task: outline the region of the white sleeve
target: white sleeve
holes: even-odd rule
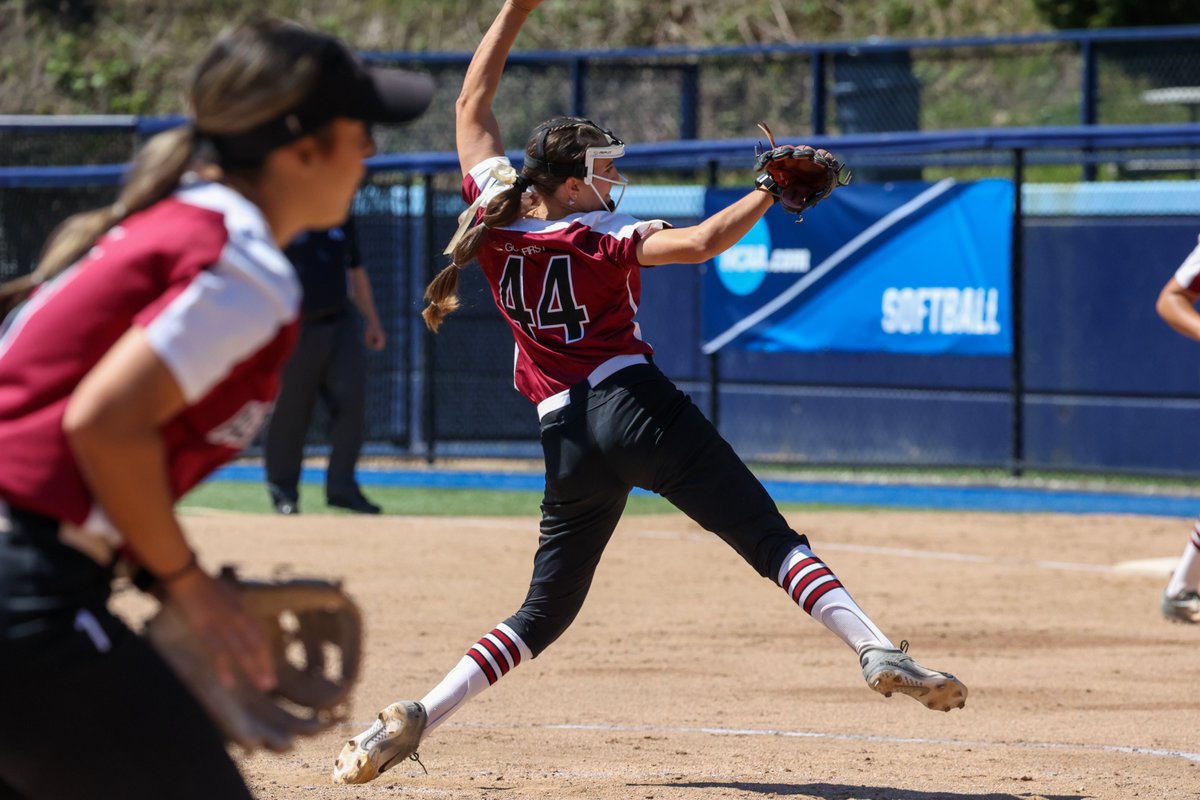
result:
[[[232,240],[224,249],[217,263],[198,274],[192,282],[145,326],[150,345],[171,371],[188,402],[193,403],[206,394],[238,365],[274,339],[281,329],[297,317],[301,290],[293,271],[279,251],[266,242],[244,239],[239,242]]]
[[[1194,291],[1200,291],[1200,286],[1197,279],[1200,278],[1200,243],[1176,270],[1175,277],[1176,281],[1184,288]]]
[[[641,220],[629,215],[604,211],[597,211],[580,215],[580,223],[587,225],[596,232],[612,236],[621,241],[631,237],[636,233],[644,237],[648,234],[672,227],[666,221],[659,219]]]
[[[488,195],[490,190],[494,190],[499,180],[499,176],[513,170],[511,163],[506,156],[495,156],[484,160],[469,170],[468,174],[472,178],[482,194]]]

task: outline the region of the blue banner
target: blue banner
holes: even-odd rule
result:
[[[710,353],[725,348],[765,351],[836,351],[1007,356],[1012,351],[1010,273],[1013,188],[1009,180],[989,179],[966,184],[910,182],[844,187],[806,214],[803,224],[775,207],[744,238],[710,264],[703,282],[703,350]],[[706,215],[720,210],[745,194],[735,190],[713,190],[706,195]]]

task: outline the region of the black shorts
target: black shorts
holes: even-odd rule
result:
[[[56,798],[122,800],[161,800],[165,798],[250,800],[251,796],[207,713],[152,648],[106,608],[111,577],[108,571],[77,551],[57,541],[58,521],[13,509],[0,519],[0,800]]]

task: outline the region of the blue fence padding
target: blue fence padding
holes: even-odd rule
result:
[[[1024,284],[1025,385],[1031,391],[1064,393],[1171,394],[1200,394],[1200,348],[1172,331],[1153,310],[1159,291],[1196,244],[1200,228],[1200,212],[1191,216],[1123,218],[1085,217],[1068,220],[1034,219],[1026,220]]]
[[[1027,398],[1025,406],[1027,458],[1047,469],[1106,470],[1117,464],[1127,471],[1194,473],[1200,465],[1194,437],[1188,434],[1200,427],[1200,399],[1183,400],[1134,398],[1098,398],[1067,396]]]
[[[851,386],[867,384],[898,389],[924,387],[934,389],[953,388],[962,390],[997,391],[1008,390],[1011,378],[1010,360],[1000,357],[970,357],[872,353],[760,353],[747,351],[721,356],[721,379],[733,382],[759,382],[832,386]]]
[[[918,484],[863,484],[832,482],[764,480],[763,485],[777,502],[974,511],[1128,514],[1174,517],[1192,517],[1200,510],[1200,498],[1108,492],[1065,491],[1042,489],[972,486],[934,486]],[[362,485],[422,488],[542,491],[545,479],[539,473],[459,472],[359,469],[358,476]],[[264,482],[264,470],[257,466],[233,465],[217,470],[211,480]],[[306,467],[301,474],[301,482],[324,485],[324,470]]]
[[[111,165],[54,166],[36,167],[0,167],[0,188],[69,188],[83,186],[116,186],[120,184],[129,166],[128,164]]]
[[[847,154],[866,152],[879,155],[912,155],[972,151],[1010,151],[1016,149],[1076,149],[1151,148],[1200,146],[1200,125],[1186,124],[1046,127],[862,134],[812,137],[806,143]],[[751,171],[756,139],[731,140],[689,140],[628,145],[620,166],[630,169],[696,168],[708,162],[740,165]],[[63,170],[94,170],[97,184],[115,183],[127,165],[109,165],[101,167],[0,167],[0,188],[24,186],[59,186]],[[366,162],[372,172],[396,171],[424,174],[459,170],[457,154],[446,152],[420,152],[375,155]],[[47,132],[60,132],[73,129],[68,123],[42,127]],[[516,165],[523,159],[520,150],[507,153]],[[144,117],[137,125],[150,125],[153,119]]]
[[[894,465],[1004,464],[1009,454],[1011,400],[1006,394],[923,390],[907,392],[816,387],[765,386],[761,384],[722,385],[720,400],[720,432],[739,452],[754,453],[756,459],[789,463],[836,463]]]

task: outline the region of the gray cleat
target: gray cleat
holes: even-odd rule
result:
[[[417,759],[417,748],[427,723],[427,716],[424,707],[418,702],[403,701],[391,704],[380,712],[377,719],[369,729],[349,740],[336,760],[332,776],[334,783],[349,784],[359,784],[369,782],[404,758]]]
[[[1200,623],[1200,593],[1194,590],[1186,590],[1172,596],[1164,592],[1161,602],[1161,612],[1166,619],[1177,622],[1192,623],[1190,624]]]
[[[953,708],[964,708],[968,688],[952,675],[928,669],[920,665],[907,655],[908,642],[902,640],[900,650],[876,647],[864,650],[860,655],[864,678],[871,688],[887,697],[896,692],[908,695],[934,710],[949,711]]]

